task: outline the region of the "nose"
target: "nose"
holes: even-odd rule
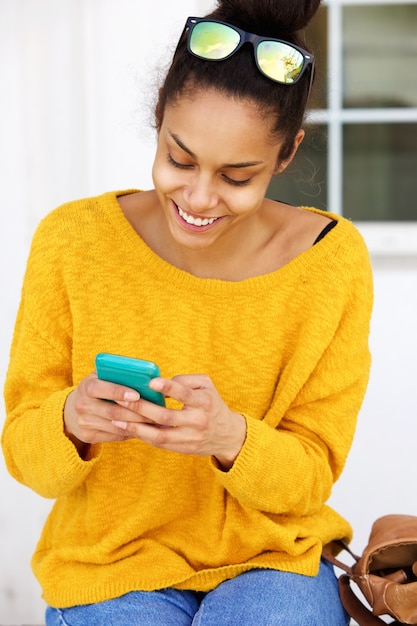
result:
[[[186,187],[184,188],[183,195],[191,211],[197,214],[211,210],[217,206],[219,201],[218,196],[215,189],[214,182],[210,177],[201,173],[196,174]]]

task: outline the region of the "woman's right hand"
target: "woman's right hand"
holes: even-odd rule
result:
[[[124,386],[98,379],[96,373],[92,373],[80,382],[78,386],[68,395],[64,409],[64,431],[67,437],[73,442],[82,458],[84,458],[90,444],[119,441],[132,438],[119,428],[113,425],[113,421],[121,421],[132,420],[132,412],[127,407],[128,403],[139,399],[139,394],[134,390]],[[135,413],[135,422],[150,422],[146,419]]]

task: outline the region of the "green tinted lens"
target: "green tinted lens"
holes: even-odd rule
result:
[[[192,53],[205,59],[211,59],[218,60],[223,59],[230,55],[238,46],[240,42],[240,37],[239,33],[229,26],[212,22],[200,22],[195,25],[192,31],[189,41],[189,46]]]
[[[257,59],[259,67],[264,74],[276,81],[284,83],[291,83],[296,82],[303,68],[304,62],[304,57],[299,51],[284,43],[271,41],[262,41],[257,48]]]

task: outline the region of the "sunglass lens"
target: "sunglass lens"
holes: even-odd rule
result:
[[[201,22],[194,25],[189,41],[189,46],[192,53],[202,58],[207,59],[221,60],[229,56],[238,46],[240,42],[240,37],[239,33],[229,26],[212,22]]]
[[[304,63],[304,57],[298,50],[284,43],[269,41],[261,41],[257,48],[257,58],[259,66],[262,72],[277,82],[288,83],[296,82],[302,70]]]

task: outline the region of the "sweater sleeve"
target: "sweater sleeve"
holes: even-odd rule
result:
[[[2,442],[6,464],[13,477],[45,497],[55,498],[70,491],[82,483],[90,471],[99,453],[99,447],[93,450],[89,461],[83,461],[79,456],[75,447],[63,432],[63,410],[67,396],[73,389],[71,358],[72,348],[72,333],[70,309],[66,295],[64,261],[65,236],[60,245],[54,245],[60,236],[53,226],[48,228],[47,222],[43,222],[35,235],[29,257],[11,349],[9,367],[5,385],[6,419],[3,431]]]
[[[333,485],[342,472],[352,443],[358,415],[367,386],[370,368],[370,356],[368,342],[373,295],[371,270],[367,250],[360,245],[350,268],[341,266],[337,287],[332,289],[330,279],[321,284],[322,297],[328,299],[315,317],[312,304],[298,340],[298,347],[281,376],[272,406],[261,421],[245,414],[247,425],[247,436],[243,447],[231,470],[224,472],[213,463],[214,470],[226,489],[243,504],[270,513],[289,515],[310,515],[319,510],[330,496]],[[313,360],[309,343],[317,345],[313,335],[326,336],[321,353]],[[298,374],[309,362],[313,364],[303,380],[296,382]],[[323,313],[326,307],[333,312],[327,318]]]

